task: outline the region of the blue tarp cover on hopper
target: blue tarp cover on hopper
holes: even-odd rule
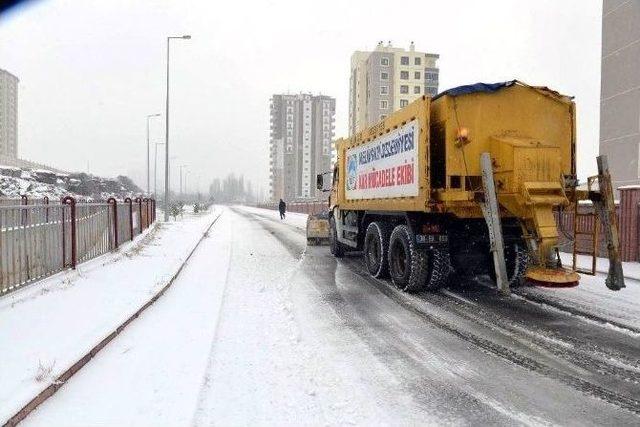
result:
[[[531,86],[518,80],[511,80],[511,81],[492,83],[477,83],[469,85],[458,86],[444,91],[431,98],[434,100],[445,95],[454,96],[464,95],[476,93],[489,93],[496,92],[504,88],[510,87],[517,84],[534,89],[538,91],[558,97],[571,100],[573,97],[561,94],[558,92],[543,86]]]
[[[434,99],[447,95],[454,96],[470,94],[480,92],[495,92],[503,88],[511,86],[517,83],[517,80],[512,80],[512,81],[493,83],[477,83],[469,85],[465,85],[452,88],[440,93],[433,98]]]

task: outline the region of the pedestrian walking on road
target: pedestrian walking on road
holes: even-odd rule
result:
[[[283,220],[285,218],[286,208],[286,204],[281,198],[278,206],[281,220]]]

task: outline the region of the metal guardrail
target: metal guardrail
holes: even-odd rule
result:
[[[0,200],[0,295],[6,294],[27,284],[46,277],[68,268],[75,268],[78,263],[87,261],[115,249],[122,243],[133,239],[155,221],[155,200],[138,198],[133,201],[129,199],[119,203],[113,198],[105,202],[78,203],[73,197],[66,197],[61,202],[32,204],[23,198],[11,205]]]

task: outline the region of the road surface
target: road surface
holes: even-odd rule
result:
[[[596,315],[584,317],[585,306],[568,311],[530,290],[504,298],[481,284],[465,284],[433,294],[408,295],[394,289],[389,282],[373,279],[364,274],[360,257],[350,256],[336,261],[325,247],[306,247],[302,216],[291,215],[281,222],[273,212],[238,207],[227,208],[168,292],[27,419],[24,425],[235,425],[239,424],[316,425],[356,424],[361,425],[455,424],[478,425],[640,425],[640,335],[632,323],[613,326]]]

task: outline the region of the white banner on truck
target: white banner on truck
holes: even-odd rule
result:
[[[345,182],[346,198],[350,200],[391,198],[396,197],[408,197],[417,196],[419,192],[418,171],[418,163],[419,125],[416,119],[370,142],[348,150],[346,154],[346,162],[347,176]]]

